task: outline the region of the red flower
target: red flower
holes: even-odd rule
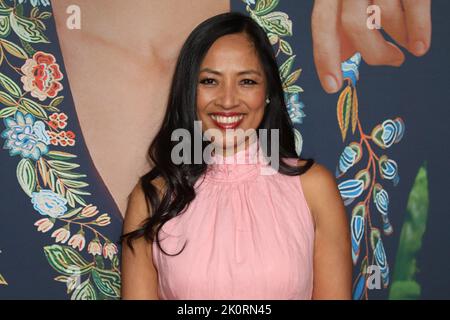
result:
[[[39,51],[34,54],[32,59],[27,59],[25,63],[21,68],[24,75],[20,78],[24,85],[24,90],[30,92],[32,96],[37,98],[42,101],[49,97],[56,97],[57,93],[63,89],[63,85],[59,82],[63,77],[55,58],[52,54],[49,54]]]
[[[63,129],[65,128],[67,124],[66,120],[68,119],[67,115],[64,113],[53,113],[53,114],[49,116],[50,121],[48,121],[48,125],[54,129]]]

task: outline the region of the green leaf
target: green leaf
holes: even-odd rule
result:
[[[39,16],[38,18],[43,19],[47,19],[51,17],[53,15],[49,12],[42,12]]]
[[[33,56],[36,52],[36,51],[28,42],[24,41],[21,39],[20,38],[20,42],[23,48],[28,54],[29,56]]]
[[[282,39],[280,39],[280,47],[281,51],[285,53],[285,54],[290,56],[294,53],[293,52],[291,45],[286,41]]]
[[[59,151],[49,151],[46,155],[50,158],[57,160],[65,160],[72,159],[77,157],[76,155],[65,152]]]
[[[33,7],[30,13],[30,17],[35,18],[38,14],[39,8],[37,7]]]
[[[100,291],[100,292],[109,297],[114,298],[120,298],[120,287],[121,281],[120,276],[117,272],[95,268],[92,272],[93,279],[96,286]]]
[[[53,245],[44,247],[44,252],[48,261],[53,268],[59,273],[63,275],[70,276],[80,276],[89,273],[93,267],[93,263],[89,263],[76,251],[68,246],[63,246],[55,244]]]
[[[421,286],[415,281],[402,281],[400,280],[395,282],[391,285],[390,289],[389,300],[417,300],[420,296],[421,290]]]
[[[71,218],[77,215],[82,209],[81,207],[77,208],[76,208],[69,211],[59,218],[66,219]]]
[[[303,90],[300,86],[296,85],[292,85],[284,89],[285,92],[290,93],[298,93],[303,92]]]
[[[72,188],[81,188],[89,186],[89,184],[81,181],[76,181],[64,179],[61,179],[62,181],[67,187]]]
[[[97,296],[94,288],[89,279],[88,279],[78,286],[73,293],[71,297],[71,300],[96,300]]]
[[[65,187],[61,180],[59,179],[57,179],[56,184],[56,192],[63,197],[65,197]]]
[[[76,194],[72,194],[72,196],[77,203],[83,206],[86,206],[87,204],[81,197]],[[72,189],[70,190],[74,193],[73,191],[77,189]]]
[[[17,45],[5,39],[0,39],[0,41],[3,46],[6,50],[7,51],[14,56],[21,59],[27,59],[28,57],[27,53],[20,47]]]
[[[5,38],[10,34],[10,30],[11,30],[9,21],[9,17],[5,16],[0,16],[0,37]]]
[[[292,69],[296,55],[293,55],[287,59],[281,66],[279,70],[280,75],[283,80],[288,76]]]
[[[66,171],[74,169],[79,167],[80,165],[74,163],[70,163],[65,161],[55,160],[47,160],[48,164],[53,168],[59,171]]]
[[[425,162],[419,169],[412,188],[408,198],[405,221],[401,230],[399,246],[396,257],[392,283],[389,295],[389,299],[419,299],[421,289],[420,284],[416,282],[415,278],[418,271],[417,262],[417,257],[422,246],[422,241],[426,228],[429,206],[429,193],[426,163]]]
[[[257,2],[254,10],[257,14],[262,15],[269,13],[272,10],[278,5],[279,1],[280,0],[258,0]]]
[[[288,87],[296,82],[299,77],[301,73],[302,69],[298,69],[289,75],[283,83],[285,87]]]
[[[264,16],[260,16],[259,18],[263,26],[263,28],[267,30],[272,33],[276,34],[280,36],[292,36],[292,22],[289,17],[285,12],[272,12]]]
[[[0,84],[13,96],[17,98],[21,96],[22,92],[19,86],[11,79],[7,76],[1,73],[0,74]]]
[[[55,98],[50,102],[49,106],[54,107],[56,107],[61,104],[64,99],[64,96],[59,96]]]
[[[56,175],[53,169],[50,168],[48,171],[49,175],[49,179],[50,178],[48,182],[51,189],[55,192],[56,183],[56,179],[57,179]]]
[[[57,171],[58,176],[62,178],[69,179],[78,179],[87,177],[87,175],[85,174],[72,173],[61,171]]]
[[[36,187],[36,175],[32,161],[29,159],[23,158],[18,164],[16,171],[17,178],[20,185],[26,194],[31,197]]]
[[[15,107],[7,107],[0,110],[0,118],[5,118],[14,115],[17,110],[17,108]]]
[[[49,43],[48,39],[45,36],[42,31],[38,28],[37,23],[29,19],[17,15],[12,11],[10,15],[10,20],[11,26],[15,33],[23,40],[27,42],[34,43]]]
[[[2,91],[0,91],[0,103],[4,104],[4,105],[12,107],[17,105],[17,101],[13,98],[7,93]]]
[[[48,117],[46,112],[43,107],[39,104],[27,98],[22,98],[20,101],[20,107],[18,108],[22,109],[27,112],[32,114],[37,117],[43,119],[47,119]]]
[[[91,193],[89,192],[84,191],[76,189],[71,189],[71,192],[75,194],[82,195],[91,195]]]
[[[75,206],[75,201],[71,192],[69,191],[71,190],[67,190],[65,194],[65,196],[67,200],[70,207],[74,208]]]

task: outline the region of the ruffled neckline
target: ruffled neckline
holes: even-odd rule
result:
[[[219,153],[212,155],[205,177],[206,179],[221,182],[225,182],[249,180],[253,179],[259,175],[261,167],[265,165],[262,160],[262,152],[260,152],[260,146],[257,138],[255,141],[249,143],[247,142],[245,147],[230,155],[224,156]]]

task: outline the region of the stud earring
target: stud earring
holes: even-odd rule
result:
[[[270,103],[270,99],[267,97],[265,101],[267,105],[268,104]]]

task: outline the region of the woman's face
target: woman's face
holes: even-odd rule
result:
[[[237,147],[243,140],[225,136],[225,130],[230,129],[229,133],[239,128],[245,130],[252,129],[256,130],[263,118],[266,98],[266,78],[258,56],[256,50],[245,34],[232,34],[221,37],[215,41],[207,53],[200,67],[197,89],[197,115],[202,124],[202,130],[215,129],[223,135],[222,141],[213,140],[215,145],[220,145],[227,149]]]

